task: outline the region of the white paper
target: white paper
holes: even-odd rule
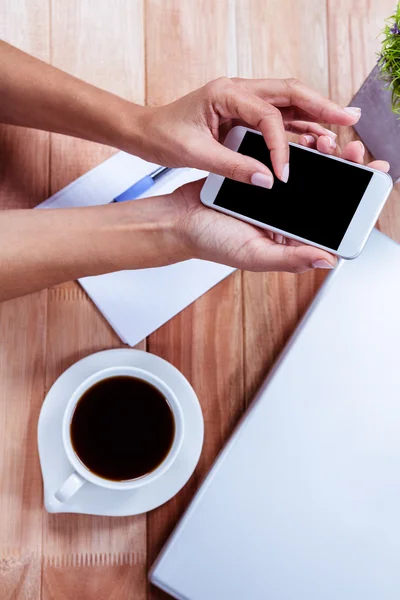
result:
[[[122,340],[129,345],[133,346],[150,334],[235,270],[231,267],[195,259],[169,266],[131,271],[123,271],[79,280],[82,286]],[[121,151],[60,191],[41,204],[39,208],[53,208],[100,205],[108,203],[144,176],[155,170],[159,166],[122,152]],[[181,185],[205,177],[207,173],[193,169],[177,169],[169,173],[153,186],[145,196],[150,196],[169,193]]]

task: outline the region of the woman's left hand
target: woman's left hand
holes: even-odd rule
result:
[[[178,214],[176,227],[180,238],[183,242],[189,256],[217,262],[250,271],[283,271],[301,273],[313,268],[334,268],[337,262],[337,257],[325,251],[312,246],[306,245],[256,227],[240,220],[208,208],[200,202],[199,195],[204,181],[198,181],[182,187],[173,192],[172,197]],[[342,153],[337,145],[334,149],[329,136],[312,136],[308,134],[300,137],[299,142],[303,145],[316,148],[322,153],[341,155],[345,159],[363,165],[365,149],[362,143],[358,141],[351,142],[345,146]],[[385,172],[389,171],[389,164],[384,161],[372,161],[368,166]],[[321,189],[321,205],[324,201],[323,192]]]
[[[130,145],[128,134],[123,148],[152,162],[171,167],[195,167],[240,181],[270,188],[273,184],[274,175],[286,182],[289,174],[289,149],[286,131],[301,134],[336,137],[334,133],[324,128],[320,123],[348,126],[354,125],[360,119],[360,110],[356,108],[343,108],[296,79],[264,79],[256,80],[219,78],[166,106],[144,108],[135,122],[139,137]],[[263,164],[255,159],[227,149],[222,143],[229,129],[238,124],[260,130],[270,151],[274,174]]]

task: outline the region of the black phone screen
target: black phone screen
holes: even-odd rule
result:
[[[275,177],[273,186],[271,190],[231,180],[225,179],[214,202],[218,206],[321,245],[337,250],[374,173],[290,145],[290,170],[288,183],[283,183]],[[262,136],[247,131],[238,150],[240,153],[254,157],[272,169],[269,152]]]

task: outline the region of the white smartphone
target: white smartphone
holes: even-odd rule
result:
[[[385,173],[310,149],[290,143],[290,171],[288,183],[283,183],[275,177],[273,186],[271,190],[231,180],[215,174],[209,175],[201,191],[201,201],[207,206],[260,227],[320,248],[347,259],[355,258],[360,254],[393,187],[392,178]],[[239,126],[230,130],[224,145],[232,150],[254,157],[272,169],[269,153],[261,133]]]

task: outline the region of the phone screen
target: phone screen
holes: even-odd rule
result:
[[[288,183],[283,183],[275,177],[272,190],[225,179],[213,204],[242,215],[337,251],[372,177],[373,173],[290,145],[290,170]],[[254,157],[272,169],[269,152],[262,136],[247,131],[238,150],[240,153]]]

